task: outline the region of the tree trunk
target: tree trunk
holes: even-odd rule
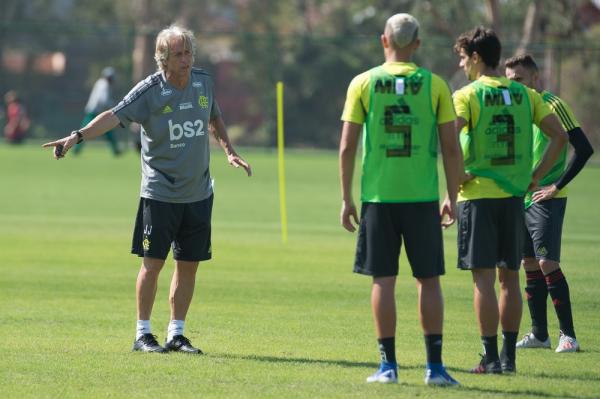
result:
[[[132,57],[133,68],[132,69],[132,78],[135,83],[141,80],[149,74],[155,69],[155,65],[153,57],[153,50],[154,40],[144,27],[136,27],[136,31],[134,41],[134,47]]]
[[[155,69],[153,56],[154,54],[154,39],[151,34],[151,30],[148,24],[151,14],[151,0],[135,0],[132,4],[132,11],[136,17],[135,20],[138,21],[135,27],[135,31],[134,46],[132,56],[132,78],[135,83],[141,80]]]
[[[535,0],[529,4],[523,25],[523,29],[520,43],[516,49],[514,55],[518,54],[525,53],[529,45],[533,40],[539,30],[540,0]]]
[[[487,0],[486,3],[487,18],[490,23],[492,28],[499,37],[501,37],[501,20],[499,8],[499,4],[498,0]]]

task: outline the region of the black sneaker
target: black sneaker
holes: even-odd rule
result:
[[[502,366],[500,360],[488,361],[486,356],[480,355],[482,358],[479,364],[475,367],[470,370],[471,373],[478,374],[502,374],[503,370],[502,371]]]
[[[166,349],[159,345],[156,338],[153,334],[149,333],[142,335],[139,339],[135,340],[133,346],[132,351],[150,352],[163,353],[167,352]]]
[[[516,373],[516,365],[514,360],[505,360],[501,361],[501,368],[503,373],[513,374]]]
[[[165,349],[168,351],[174,351],[193,354],[203,354],[203,352],[198,348],[193,347],[190,342],[189,339],[182,335],[176,335],[169,341],[165,342]]]

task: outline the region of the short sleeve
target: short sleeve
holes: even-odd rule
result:
[[[369,73],[365,72],[355,77],[351,82],[348,88],[343,113],[341,119],[347,122],[352,122],[358,124],[363,124],[368,110],[366,108],[368,105],[363,102],[364,95],[368,96],[368,92],[364,92],[368,91],[369,77]]]
[[[558,97],[551,95],[546,100],[553,112],[558,116],[561,123],[564,129],[568,132],[581,126],[580,125],[575,116],[571,108],[568,104]]]
[[[437,123],[442,124],[452,122],[457,118],[454,110],[452,96],[447,83],[443,79],[436,75],[432,75],[432,98],[437,101],[437,106],[434,110],[437,116]]]
[[[468,122],[471,118],[471,114],[469,104],[470,99],[468,93],[468,88],[466,87],[459,90],[454,93],[453,98],[454,109],[456,113],[456,116],[462,118]]]
[[[150,94],[152,85],[151,87],[149,80],[144,80],[136,85],[112,110],[113,112],[119,119],[122,124],[127,124],[134,122],[141,124],[150,117],[150,111],[146,97]]]
[[[543,119],[547,116],[552,113],[550,106],[544,102],[542,97],[539,93],[532,89],[527,88],[527,92],[529,96],[530,101],[532,110],[532,114],[534,123],[539,127]]]
[[[221,116],[221,111],[216,99],[213,99],[213,101],[210,115],[210,119],[212,120],[217,118]]]

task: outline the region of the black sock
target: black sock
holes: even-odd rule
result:
[[[489,362],[499,360],[497,344],[497,335],[492,336],[481,336],[481,340],[484,347],[486,360]]]
[[[560,268],[559,268],[545,276],[547,287],[553,302],[556,313],[558,318],[561,331],[566,335],[576,338],[573,323],[572,312],[570,300],[570,294],[567,281]]]
[[[526,296],[529,309],[532,321],[532,332],[537,339],[544,342],[548,337],[547,316],[547,304],[548,288],[543,274],[540,269],[532,272],[526,272],[526,276],[527,284],[525,288]]]
[[[382,338],[378,339],[379,349],[381,357],[381,361],[392,363],[396,363],[395,348],[395,337],[390,337],[386,338]]]
[[[442,363],[442,334],[431,334],[429,335],[424,335],[425,342],[426,348],[427,359],[427,363]]]
[[[518,331],[514,332],[502,331],[503,339],[503,344],[500,356],[500,359],[503,361],[509,360],[510,361],[515,362],[516,358],[516,344],[518,335]]]

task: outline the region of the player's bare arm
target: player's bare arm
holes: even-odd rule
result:
[[[87,140],[97,137],[114,128],[121,123],[111,110],[107,110],[99,115],[83,128],[75,131],[68,136],[61,139],[43,144],[42,147],[54,147],[54,158],[57,160],[64,157],[70,148],[82,140]]]
[[[454,122],[448,122],[438,125],[438,129],[441,149],[446,180],[447,194],[442,206],[440,213],[442,217],[442,226],[445,228],[450,226],[455,222],[456,214],[456,202],[460,180],[460,176],[464,173],[462,152],[459,146],[457,134]]]
[[[354,232],[358,223],[358,215],[356,207],[353,200],[352,189],[352,182],[354,170],[355,158],[362,126],[358,124],[350,122],[343,123],[340,145],[339,155],[342,196],[341,223],[344,228],[350,232]]]
[[[469,173],[466,173],[464,169],[464,160],[462,154],[462,150],[460,155],[461,159],[461,165],[459,177],[459,187],[466,182],[474,178],[474,176]],[[457,117],[455,121],[455,130],[458,138],[462,130],[467,124],[467,120],[461,117]]]
[[[237,168],[242,167],[246,172],[248,176],[252,175],[251,166],[236,153],[229,139],[224,122],[220,116],[210,119],[209,130],[213,135],[223,149],[228,158],[229,164]]]

